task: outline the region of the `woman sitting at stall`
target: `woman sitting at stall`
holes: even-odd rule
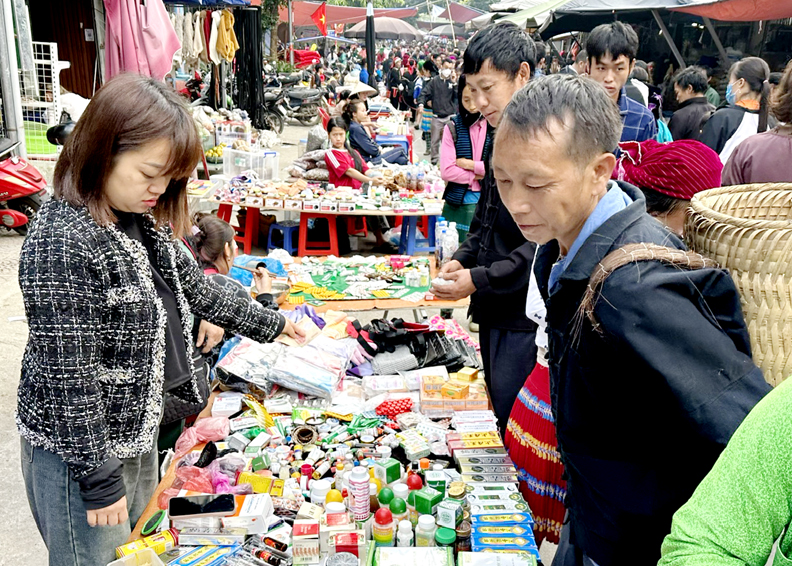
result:
[[[460,243],[465,240],[480,196],[479,180],[484,176],[484,164],[482,157],[487,136],[487,123],[481,117],[472,98],[470,87],[466,85],[465,75],[461,75],[458,85],[458,112],[444,128],[440,157],[440,167],[442,178],[447,183],[443,198],[445,202],[442,215],[446,220],[456,222]]]
[[[399,147],[389,149],[383,152],[379,145],[374,141],[362,125],[369,119],[364,103],[358,100],[350,100],[344,112],[344,118],[349,125],[349,141],[352,148],[360,152],[366,162],[378,166],[383,160],[387,162],[402,165],[408,165],[408,157],[403,148]]]
[[[329,173],[329,182],[337,186],[347,186],[356,189],[360,189],[363,183],[370,182],[381,185],[382,180],[368,177],[364,174],[369,168],[357,150],[351,149],[347,136],[347,122],[342,118],[330,118],[327,126],[328,136],[332,147],[325,153],[325,160]],[[376,242],[374,251],[388,253],[394,251],[384,238],[383,231],[388,229],[387,219],[380,216],[367,216],[366,221],[369,229],[375,236]]]
[[[202,213],[195,216],[195,227],[192,237],[188,237],[185,242],[193,253],[205,275],[209,276],[218,286],[243,298],[251,299],[247,289],[238,281],[229,276],[230,271],[234,264],[234,260],[238,253],[238,248],[234,237],[235,233],[230,224],[211,214]],[[259,266],[253,276],[254,283],[257,291],[256,301],[266,308],[278,311],[278,307],[271,294],[272,282],[265,268]]]

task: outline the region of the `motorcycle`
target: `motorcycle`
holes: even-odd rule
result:
[[[0,144],[0,225],[8,229],[12,229],[23,236],[27,235],[28,229],[41,206],[48,199],[47,182],[38,170],[23,158],[12,153],[19,146],[19,142],[13,143],[6,139],[4,144]]]
[[[285,120],[289,118],[287,111],[282,107],[285,97],[281,89],[265,89],[264,96],[264,120],[267,128],[273,130],[278,134],[282,134],[285,126]]]
[[[319,108],[328,108],[325,90],[298,86],[284,88],[285,77],[274,76],[265,84],[265,100],[267,93],[281,92],[282,98],[278,104],[277,109],[285,119],[293,118],[307,126],[314,126],[320,121]]]

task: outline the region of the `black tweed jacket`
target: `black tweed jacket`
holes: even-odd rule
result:
[[[162,411],[166,313],[153,283],[148,255],[142,244],[131,239],[114,226],[99,226],[84,209],[54,199],[42,207],[22,247],[19,275],[30,333],[23,361],[18,394],[17,423],[20,434],[32,444],[60,455],[77,481],[98,470],[111,459],[139,456],[152,448]],[[174,243],[168,230],[156,230],[152,219],[144,224],[154,242],[157,266],[176,296],[189,356],[192,360],[191,314],[258,341],[270,341],[281,332],[285,323],[282,315],[220,288]],[[173,392],[186,401],[197,401],[198,389],[194,378]]]

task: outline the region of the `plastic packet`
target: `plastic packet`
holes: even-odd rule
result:
[[[198,420],[195,425],[184,430],[177,440],[175,447],[175,458],[181,458],[191,451],[194,446],[201,442],[214,441],[222,440],[228,436],[230,431],[230,425],[227,417],[213,417]]]

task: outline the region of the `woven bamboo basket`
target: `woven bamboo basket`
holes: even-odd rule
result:
[[[754,184],[716,188],[702,192],[693,197],[686,223],[686,238],[690,248],[714,260],[729,270],[740,292],[743,311],[750,334],[754,360],[761,368],[768,383],[775,386],[792,374],[792,184]]]

